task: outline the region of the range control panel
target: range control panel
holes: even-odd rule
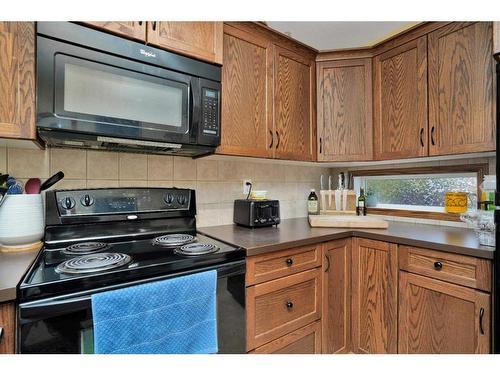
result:
[[[203,88],[202,91],[202,115],[201,122],[202,130],[203,134],[217,136],[219,133],[219,122],[220,102],[219,97],[220,93],[218,90]]]
[[[190,208],[191,200],[191,190],[187,189],[165,188],[114,188],[110,189],[61,190],[55,192],[58,211],[60,216],[94,215],[119,214],[134,214],[151,212],[181,210],[186,210]]]

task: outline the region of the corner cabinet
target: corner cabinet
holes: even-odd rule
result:
[[[314,142],[315,135],[314,112],[315,68],[314,61],[309,60],[294,52],[279,46],[275,46],[274,70],[274,115],[276,139],[275,157],[279,159],[298,160],[316,160]]]
[[[33,22],[0,22],[0,138],[7,138],[36,140],[35,111],[35,26]]]
[[[273,143],[274,139],[272,116],[272,75],[273,52],[272,44],[267,40],[251,33],[225,24],[224,29],[223,43],[224,63],[222,69],[222,122],[221,143],[216,153],[262,157],[273,157],[274,153]]]
[[[491,22],[454,22],[429,34],[428,39],[429,79],[429,99],[430,155],[458,154],[472,152],[495,151],[495,105],[494,101],[495,93],[493,47],[492,39],[493,33],[493,26]]]
[[[490,329],[490,295],[476,290],[414,274],[401,271],[400,276],[399,343],[399,353],[417,354],[446,353],[452,354],[490,353],[491,334]]]
[[[317,63],[317,126],[318,138],[317,142],[318,154],[318,161],[363,161],[372,159],[372,62],[370,58],[333,61],[323,61]]]
[[[399,248],[396,244],[360,238],[353,238],[352,243],[352,278],[351,282],[352,292],[352,344],[354,353],[368,353],[372,354],[397,353],[398,337],[398,262],[397,257]]]
[[[428,152],[427,101],[427,37],[424,36],[374,57],[374,156],[376,160],[426,156]]]
[[[218,64],[222,64],[223,22],[182,22],[160,21],[147,22],[147,43],[171,50],[176,52]]]

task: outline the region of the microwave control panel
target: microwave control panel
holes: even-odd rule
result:
[[[203,134],[217,136],[219,133],[219,96],[220,94],[218,90],[203,88],[202,91],[202,130]]]

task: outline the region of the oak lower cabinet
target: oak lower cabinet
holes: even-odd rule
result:
[[[429,116],[430,138],[429,155],[457,154],[472,152],[495,151],[495,77],[492,39],[493,29],[492,22],[454,22],[433,32],[428,35],[428,71],[429,93]]]
[[[275,45],[274,68],[274,127],[276,136],[275,145],[275,157],[280,159],[297,160],[306,160],[311,161],[316,159],[315,134],[315,72],[315,62],[291,50]]]
[[[351,317],[351,238],[345,239],[327,242],[322,245],[323,261],[323,295],[322,302],[323,306],[322,313],[322,353],[326,354],[339,353],[348,353],[351,349]]]
[[[400,273],[399,326],[398,353],[490,353],[491,334],[490,329],[490,294],[450,283],[402,271]]]
[[[210,62],[215,63],[222,64],[223,32],[223,22],[205,22],[153,21],[147,23],[147,42],[153,45]]]
[[[15,304],[7,302],[8,303],[0,303],[0,354],[14,354],[15,350]]]
[[[252,32],[224,24],[223,48],[222,87],[222,122],[221,143],[216,152],[221,154],[263,157],[274,157],[274,131],[272,119],[272,79],[273,47],[270,41]]]
[[[318,161],[358,161],[369,160],[373,159],[372,146],[372,58],[363,59],[351,59],[335,61],[322,61],[317,63],[317,137]]]
[[[83,24],[91,26],[101,30],[105,30],[117,35],[126,37],[146,42],[146,21],[84,21]]]
[[[319,320],[313,323],[262,346],[250,352],[253,354],[321,354],[321,324]]]
[[[500,53],[500,22],[496,21],[498,22],[493,22],[493,53],[496,54]]]
[[[0,138],[6,138],[36,140],[35,110],[35,22],[0,22]]]
[[[428,152],[428,129],[427,118],[428,114],[427,101],[427,37],[424,36],[392,49],[374,57],[373,65],[374,69],[374,156],[376,160],[426,156]]]
[[[352,243],[352,275],[351,279],[352,297],[351,304],[352,318],[352,349],[354,353],[397,353],[398,315],[398,246],[395,244],[367,239],[353,238]]]

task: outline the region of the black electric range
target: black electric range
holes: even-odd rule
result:
[[[91,295],[100,292],[207,270],[218,270],[217,298],[218,302],[218,332],[220,353],[245,352],[245,283],[245,250],[196,232],[196,214],[195,191],[187,189],[139,188],[112,188],[114,189],[62,190],[46,192],[46,221],[45,246],[19,286],[19,304],[18,351],[26,353],[82,353],[92,352],[92,345],[88,344],[92,329]]]

